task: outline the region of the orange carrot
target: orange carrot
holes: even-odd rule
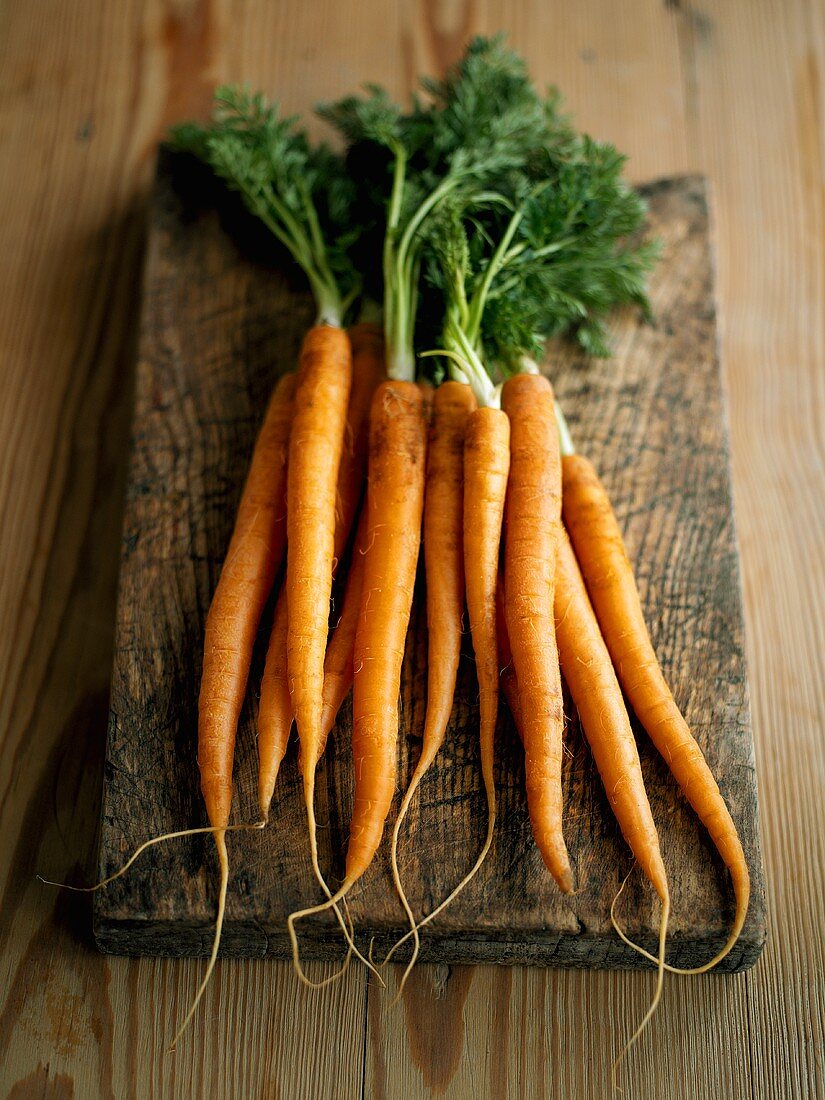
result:
[[[496,596],[499,572],[499,549],[510,462],[510,426],[507,414],[499,409],[481,408],[470,416],[465,444],[464,469],[464,545],[466,593],[479,684],[481,763],[488,804],[488,847],[496,814],[493,768],[493,747],[498,708],[499,674],[496,620]]]
[[[355,794],[344,880],[336,894],[324,904],[293,913],[288,921],[296,968],[299,962],[295,923],[303,917],[329,908],[342,899],[369,866],[378,846],[394,792],[400,677],[419,550],[424,491],[427,434],[424,396],[414,383],[387,380],[377,388],[371,408],[367,501],[368,517],[362,593],[354,653],[353,746]]]
[[[397,859],[399,833],[418,786],[443,743],[451,712],[460,657],[464,603],[464,566],[462,533],[464,444],[467,421],[476,404],[471,388],[462,382],[446,381],[432,393],[432,420],[429,436],[423,521],[428,633],[428,673],[427,706],[420,755],[406,791],[393,828],[391,858],[394,881],[412,928],[415,920],[401,882]]]
[[[330,731],[323,729],[324,669],[332,579],[347,542],[360,495],[366,458],[367,416],[377,379],[384,374],[380,328],[361,324],[346,337],[340,330],[316,327],[305,341],[301,364],[289,475],[287,581],[280,598],[288,604],[286,635],[287,677],[298,734],[312,869],[327,897],[332,896],[319,866],[314,806],[315,772]],[[351,950],[369,966],[356,947],[336,904],[333,909]],[[277,671],[283,662],[276,637],[267,659]],[[273,698],[272,711],[283,715],[280,734],[288,736],[289,719]],[[296,969],[302,981],[311,984],[296,961]],[[270,796],[273,783],[268,783],[264,794]],[[261,709],[271,701],[262,695]]]
[[[420,544],[424,494],[427,438],[424,397],[416,385],[394,381],[381,384],[372,404],[367,504],[368,522],[361,603],[354,654],[353,749],[355,796],[346,864],[346,879],[350,884],[364,873],[376,852],[392,797],[395,780],[395,756],[398,727],[398,693]]]
[[[383,350],[383,335],[379,326],[363,323],[349,329],[353,376],[337,482],[333,560],[333,576],[348,542],[356,510],[362,494],[367,457],[369,408],[375,388],[384,375]],[[268,816],[278,772],[286,750],[294,715],[287,677],[287,645],[288,629],[287,596],[285,586],[280,592],[275,611],[263,678],[259,711],[259,805],[263,819]],[[320,759],[331,724],[322,732],[317,754]]]
[[[190,1008],[172,1042],[172,1049],[195,1012],[213,971],[218,952],[224,917],[229,874],[226,834],[231,807],[234,746],[258,624],[284,553],[285,533],[284,496],[287,474],[288,446],[297,381],[294,374],[281,377],[271,397],[253,453],[227,555],[206,621],[203,666],[198,708],[198,759],[202,791],[210,826],[219,830],[215,834],[220,876],[216,929],[207,969]]]
[[[433,419],[429,435],[426,488],[423,519],[428,633],[428,678],[427,705],[421,753],[396,822],[397,830],[417,786],[442,744],[450,715],[460,656],[464,594],[464,574],[462,528],[463,504],[463,452],[467,419],[476,403],[469,385],[448,380],[435,390],[433,396]]]
[[[286,598],[288,602],[287,657],[290,690],[299,737],[301,766],[307,802],[311,800],[311,784],[319,754],[324,661],[335,549],[335,502],[351,381],[352,362],[349,338],[344,330],[320,324],[309,331],[302,347],[294,419],[290,441],[288,478]]]
[[[543,860],[564,893],[572,890],[572,876],[562,830],[562,801],[561,778],[563,721],[563,704],[553,616],[554,573],[560,532],[561,494],[560,457],[551,384],[540,375],[521,374],[507,379],[502,390],[502,405],[511,423],[511,462],[506,511],[505,566],[505,604],[509,637],[518,684],[525,752],[525,773],[528,805],[534,836]]]
[[[562,529],[555,572],[554,616],[561,669],[570,690],[613,812],[631,851],[659,895],[662,905],[659,936],[658,977],[655,993],[648,1010],[613,1066],[614,1075],[619,1062],[644,1030],[660,1001],[663,985],[665,941],[670,910],[669,890],[657,833],[645,787],[635,740],[620,688],[567,533]],[[510,661],[509,645],[501,607],[499,614],[499,645],[503,689],[511,693],[517,731],[519,727],[517,686]]]
[[[554,609],[557,641],[561,669],[573,699],[615,817],[634,856],[664,904],[668,898],[668,886],[656,829],[646,792],[636,743],[618,681],[567,534],[563,529],[559,545],[556,570]]]
[[[287,511],[287,567],[284,597],[287,602],[287,677],[299,739],[299,764],[302,776],[313,872],[328,898],[331,894],[319,866],[314,805],[315,774],[324,741],[321,728],[324,666],[333,575],[336,562],[336,500],[352,375],[351,343],[345,330],[329,325],[317,325],[306,335],[302,349],[289,456]],[[331,905],[352,951],[355,947],[337,904]],[[304,984],[313,985],[303,974],[296,956],[296,971]]]
[[[222,572],[207,616],[198,719],[198,758],[202,789],[210,825],[227,825],[231,806],[232,770],[236,729],[244,697],[254,642],[260,618],[284,553],[286,529],[285,499],[288,445],[296,387],[296,375],[284,375],[273,392],[253,454]]]
[[[627,844],[661,900],[657,985],[654,996],[645,1015],[622,1052],[620,1060],[644,1029],[658,1006],[663,986],[665,943],[670,910],[670,896],[657,833],[645,787],[636,743],[620,688],[567,533],[563,530],[559,544],[555,580],[554,614],[560,664],[612,809]]]
[[[262,98],[237,89],[223,88],[217,96],[213,120],[204,127],[191,122],[175,130],[175,143],[204,160],[290,253],[306,275],[315,299],[317,323],[304,337],[289,442],[287,481],[287,652],[288,680],[305,760],[304,776],[314,773],[319,734],[323,669],[334,553],[335,501],[352,367],[350,341],[340,325],[359,288],[358,276],[341,248],[338,265],[332,263],[324,236],[325,221],[320,212],[344,167],[336,158],[325,157],[321,176],[305,134]],[[226,657],[237,641],[221,622],[212,656],[217,671],[201,692],[202,728],[198,730],[203,792],[210,818],[225,824],[231,798],[231,767],[235,728],[215,719],[234,708],[238,677],[228,673]],[[238,599],[261,611],[267,592],[257,607],[257,589],[238,583]],[[223,887],[218,916],[222,920],[226,878],[225,835],[218,833]],[[233,154],[226,157],[226,135],[230,135]]]
[[[479,685],[481,766],[487,802],[488,825],[484,843],[475,863],[464,877],[443,900],[396,943],[385,958],[385,964],[409,937],[413,937],[414,949],[399,986],[399,997],[418,955],[419,931],[444,911],[478,873],[492,846],[497,812],[494,777],[494,739],[498,712],[499,668],[496,616],[496,600],[499,576],[499,548],[508,479],[510,427],[506,414],[495,408],[482,408],[471,412],[467,421],[464,450],[463,543],[465,586]]]
[[[585,457],[573,453],[563,458],[564,518],[612,661],[629,702],[674,775],[676,781],[711,836],[732,877],[736,902],[735,922],[725,946],[710,962],[686,972],[702,972],[717,964],[731,949],[740,935],[749,903],[750,881],[746,860],[734,823],[701,750],[677,706],[660,670],[644,619],[641,603],[622,536],[608,497],[591,463]]]

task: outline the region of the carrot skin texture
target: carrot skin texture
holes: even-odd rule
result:
[[[198,708],[198,757],[203,795],[210,825],[227,826],[231,807],[233,758],[237,726],[244,699],[255,638],[260,619],[282,560],[286,541],[286,507],[287,459],[297,379],[294,373],[281,377],[270,400],[253,453],[222,572],[206,620],[203,666]]]
[[[259,794],[259,806],[263,819],[268,815],[280,766],[286,753],[294,718],[288,678],[286,649],[288,622],[288,607],[285,590],[281,589],[276,605],[262,680],[258,718]]]
[[[427,380],[420,380],[417,384],[423,398],[425,419],[428,427],[432,422],[436,389]]]
[[[324,325],[309,330],[302,347],[289,456],[287,512],[287,559],[286,590],[289,607],[287,639],[287,659],[290,690],[299,737],[301,769],[305,777],[317,764],[320,736],[324,661],[335,552],[335,516],[337,484],[343,446],[352,373],[352,359],[349,338],[344,330]]]
[[[645,788],[635,740],[620,688],[567,533],[563,531],[559,546],[555,579],[554,610],[560,665],[572,696],[614,814],[631,851],[662,900],[670,894],[657,834]],[[498,602],[499,655],[502,686],[520,738],[522,721],[515,672],[513,668],[502,597]]]
[[[364,553],[366,542],[366,508],[363,507],[341,603],[341,614],[327,646],[324,669],[323,704],[321,726],[323,743],[322,752],[344,700],[352,687],[354,675],[353,668],[355,637],[360,610],[360,602],[364,570]]]
[[[504,584],[500,576],[496,594],[496,610],[497,640],[499,659],[499,682],[512,716],[517,735],[523,744],[523,718],[519,701],[517,677],[515,671],[507,626],[504,602]]]
[[[465,384],[447,380],[435,390],[419,383],[424,398],[429,424],[426,479],[423,517],[425,566],[427,583],[428,657],[427,706],[420,754],[402,801],[393,827],[391,847],[391,865],[395,886],[408,918],[415,941],[413,954],[399,988],[400,993],[417,956],[419,940],[415,917],[405,893],[397,859],[400,830],[421,780],[443,744],[452,709],[461,650],[465,588],[463,542],[464,469],[464,445],[468,420],[477,405],[471,388]]]
[[[420,776],[434,759],[443,741],[451,713],[460,658],[465,585],[462,529],[464,493],[464,444],[467,421],[476,404],[471,388],[463,383],[448,381],[435,389],[427,457],[427,471],[423,521],[428,635],[428,672],[427,705],[420,757],[415,772]]]
[[[419,550],[424,497],[427,433],[425,402],[420,389],[412,382],[388,381],[381,384],[374,395],[371,412],[367,499],[368,518],[363,583],[354,654],[353,723],[353,752],[355,795],[346,862],[346,882],[351,884],[367,869],[378,847],[394,793],[400,677],[412,601]]]
[[[500,543],[510,461],[510,425],[507,413],[495,408],[482,408],[472,412],[468,420],[464,451],[464,546],[466,594],[479,687],[481,763],[490,812],[494,814],[494,740],[497,721],[499,690],[499,669],[496,616],[496,594],[498,586]]]
[[[352,382],[347,410],[347,417],[337,483],[335,553],[336,565],[345,550],[362,496],[367,460],[369,437],[369,413],[375,388],[385,378],[384,343],[383,329],[371,323],[360,323],[348,329],[352,358]]]
[[[505,605],[509,637],[518,685],[524,742],[527,800],[534,837],[546,866],[563,892],[572,891],[572,875],[562,829],[563,801],[561,783],[564,720],[562,692],[553,613],[555,565],[561,528],[561,467],[552,386],[543,376],[523,374],[508,378],[502,389],[502,407],[511,420],[511,461],[506,512],[505,567]]]
[[[738,905],[734,933],[741,929],[749,901],[750,877],[738,833],[710,768],[672,696],[655,655],[622,534],[606,492],[591,462],[582,455],[571,455],[563,459],[564,519],[606,644],[620,683],[635,713],[664,758],[681,789],[709,833],[731,874]]]
[[[637,746],[618,681],[571,544],[566,532],[562,530],[557,561],[555,584],[555,610],[556,634],[561,668],[575,704],[614,815],[635,858],[663,901],[668,897],[668,885],[656,828],[645,788]]]
[[[367,457],[369,408],[374,389],[384,375],[383,332],[376,325],[362,324],[349,330],[353,362],[353,374],[342,453],[337,484],[333,574],[346,547],[362,492]],[[285,753],[294,717],[287,676],[287,594],[284,586],[278,596],[262,682],[259,712],[259,805],[264,819],[268,813],[279,769]],[[347,685],[329,724],[326,711],[329,704],[326,680],[329,649],[325,658],[324,711],[318,755],[322,755],[327,737],[341,703],[349,689]],[[333,658],[337,658],[343,639],[339,638],[333,649]],[[337,680],[328,690],[335,692],[342,686]],[[351,684],[351,651],[349,661],[349,684]]]

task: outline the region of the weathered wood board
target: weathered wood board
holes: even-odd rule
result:
[[[184,160],[163,155],[151,209],[131,464],[125,518],[99,864],[101,877],[112,872],[138,843],[162,832],[205,824],[196,768],[196,704],[205,616],[226,547],[251,447],[274,378],[294,364],[301,337],[312,317],[311,304],[253,225],[233,206],[218,206],[211,185]],[[626,535],[656,649],[675,693],[718,778],[741,834],[753,877],[753,897],[743,936],[720,970],[739,970],[754,964],[766,938],[766,916],[727,439],[717,348],[705,183],[692,176],[647,185],[651,230],[663,240],[663,258],[652,280],[653,324],[629,312],[612,323],[616,354],[609,362],[587,362],[571,347],[556,348],[548,364],[579,448],[591,456],[609,488]],[[603,967],[647,965],[622,945],[609,924],[609,905],[631,865],[568,697],[564,776],[566,832],[578,890],[568,899],[557,892],[532,842],[524,800],[521,750],[502,704],[498,746],[500,817],[494,850],[478,878],[422,938],[423,960]],[[217,867],[210,838],[194,837],[155,847],[125,876],[94,897],[94,929],[101,950],[126,954],[207,954],[212,939]],[[448,740],[411,811],[400,855],[403,877],[417,912],[429,912],[471,865],[483,838],[485,819],[477,752],[477,690],[468,640]],[[222,949],[229,956],[287,955],[286,915],[321,898],[310,868],[294,745],[281,773],[271,828],[230,837],[232,873]],[[645,776],[673,889],[669,960],[685,966],[704,960],[724,941],[733,911],[727,874],[643,731],[637,730]],[[317,775],[321,860],[331,882],[341,881],[352,795],[348,701]],[[363,945],[374,935],[379,955],[406,927],[392,887],[386,845],[351,899],[351,912]],[[426,624],[419,598],[410,632],[402,683],[399,776],[404,783],[418,752],[426,698]],[[256,817],[256,719],[259,651],[236,745],[234,821]],[[649,947],[655,943],[658,905],[638,870],[628,882],[619,910],[625,928]],[[341,937],[329,918],[304,923],[301,948],[307,957],[343,957]]]

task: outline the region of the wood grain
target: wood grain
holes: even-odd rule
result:
[[[238,496],[273,379],[293,366],[312,306],[271,263],[257,227],[189,158],[165,154],[151,201],[131,464],[127,489],[98,878],[111,876],[143,839],[205,823],[195,757],[203,626],[231,532]],[[599,466],[622,520],[660,661],[730,805],[751,869],[754,896],[743,935],[721,969],[752,966],[765,940],[765,915],[739,586],[718,365],[707,208],[703,180],[688,177],[646,186],[650,234],[662,240],[663,257],[651,281],[653,325],[630,312],[613,322],[615,354],[607,363],[588,363],[564,343],[552,349],[547,365],[578,444]],[[422,938],[423,960],[637,968],[648,964],[619,940],[609,921],[610,905],[631,865],[569,699],[564,782],[566,831],[577,889],[573,900],[557,892],[532,841],[525,803],[522,754],[503,706],[498,741],[500,816],[496,842],[483,871]],[[399,851],[406,890],[417,912],[430,912],[472,863],[486,829],[478,757],[478,690],[468,643],[445,744],[412,807]],[[118,954],[209,954],[214,915],[215,845],[200,836],[149,852],[131,873],[94,897],[95,939],[101,949]],[[309,864],[297,753],[291,752],[279,778],[272,829],[232,838],[233,877],[221,951],[227,955],[289,957],[286,917],[321,898]],[[640,728],[642,764],[673,887],[670,957],[676,965],[698,965],[724,944],[733,914],[727,874]],[[352,793],[350,706],[346,706],[319,773],[323,864],[332,882],[342,877]],[[383,954],[407,930],[384,847],[351,898],[351,915],[364,942]],[[426,700],[426,625],[420,589],[402,676],[397,805],[418,754]],[[236,749],[234,820],[255,820],[257,786],[256,716],[260,687],[260,654],[250,681]],[[658,938],[658,904],[642,880],[629,883],[621,913],[625,924],[651,949]],[[302,924],[302,948],[307,957],[341,958],[332,914]],[[270,616],[266,616],[258,647],[265,652]]]
[[[215,79],[248,79],[300,110],[371,75],[402,94],[417,69],[435,70],[456,56],[464,34],[507,28],[539,78],[562,86],[578,119],[632,154],[629,170],[636,180],[689,170],[706,172],[713,185],[723,363],[729,395],[733,468],[772,935],[758,966],[743,976],[668,981],[662,1010],[625,1065],[623,1088],[629,1097],[813,1097],[825,1094],[824,799],[825,646],[823,569],[825,274],[822,268],[825,16],[818,0],[755,4],[746,0],[584,0],[574,6],[542,0],[314,0],[226,0],[68,1],[10,0],[0,7],[0,132],[7,171],[0,174],[0,344],[3,360],[0,394],[0,708],[0,814],[0,1083],[13,1096],[590,1097],[610,1095],[609,1064],[651,996],[649,974],[422,967],[411,1002],[395,1010],[354,971],[321,1000],[300,995],[287,965],[271,961],[223,961],[203,1007],[203,1028],[169,1060],[162,1051],[202,969],[200,962],[100,958],[88,948],[89,910],[36,884],[35,870],[59,879],[91,872],[111,651],[143,210],[156,141],[167,121],[201,111]]]

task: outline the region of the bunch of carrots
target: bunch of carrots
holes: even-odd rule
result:
[[[420,932],[477,872],[492,845],[497,814],[494,759],[499,692],[503,690],[524,746],[527,803],[537,848],[561,892],[575,886],[565,843],[561,781],[564,675],[624,839],[661,901],[660,941],[657,962],[657,990],[643,1027],[661,994],[670,899],[668,880],[625,701],[630,704],[714,842],[732,877],[737,909],[728,941],[704,971],[728,953],[742,930],[749,899],[749,874],[737,831],[707,763],[667,687],[651,644],[620,528],[595,468],[576,452],[550,382],[536,367],[548,342],[569,334],[590,354],[608,354],[602,318],[617,304],[634,303],[646,310],[645,276],[655,258],[655,244],[637,242],[645,208],[621,177],[623,159],[613,148],[575,132],[555,95],[536,91],[521,60],[498,39],[476,39],[443,81],[428,80],[405,113],[378,86],[319,109],[346,142],[342,156],[311,144],[295,121],[246,90],[221,89],[212,122],[177,127],[172,142],[197,156],[234,190],[304,271],[317,305],[317,322],[305,336],[296,372],[278,380],[263,421],[206,627],[199,707],[198,760],[209,825],[217,843],[221,877],[217,932],[205,984],[217,954],[229,875],[227,850],[235,737],[262,611],[280,582],[261,687],[258,725],[260,815],[266,823],[293,722],[298,732],[311,861],[324,899],[288,919],[300,974],[295,924],[304,915],[331,908],[357,954],[344,903],[381,844],[396,784],[399,683],[422,540],[429,636],[427,705],[421,752],[391,832],[392,867],[416,953]],[[465,606],[468,612],[480,695],[480,751],[488,824],[485,842],[468,874],[433,912],[417,917],[404,889],[396,858],[403,821],[420,782],[444,741],[453,703]],[[343,883],[331,891],[319,866],[314,808],[315,773],[339,708],[351,687],[353,695],[352,761],[355,793]],[[338,620],[330,633],[329,608],[337,564],[351,558]]]

